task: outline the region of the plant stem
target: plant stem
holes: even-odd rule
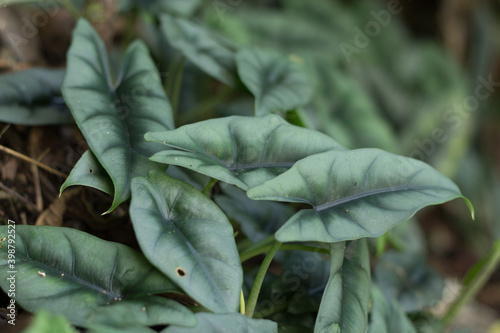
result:
[[[388,233],[384,234],[378,238],[377,237],[376,244],[376,257],[379,258],[384,254],[387,243],[387,234]]]
[[[488,280],[493,273],[500,261],[500,239],[494,243],[492,251],[483,259],[480,262],[470,269],[466,276],[464,286],[460,293],[460,294],[450,306],[444,315],[442,319],[443,326],[445,327],[450,324],[461,308],[476,296],[480,290]]]
[[[241,290],[240,297],[240,313],[244,315],[245,313],[245,302],[244,297],[243,290]]]
[[[401,252],[405,249],[405,245],[403,241],[398,237],[392,233],[391,232],[387,232],[385,235],[388,243],[389,244],[397,251]]]
[[[269,267],[276,253],[279,249],[281,247],[282,243],[276,240],[273,245],[267,254],[262,263],[258,271],[251,290],[247,304],[246,313],[248,317],[252,318],[254,313],[258,298],[264,278]]]
[[[169,98],[171,102],[172,110],[175,122],[177,119],[177,112],[183,72],[185,59],[181,54],[175,52],[170,61],[168,68],[168,76],[164,84],[164,90],[166,94]]]
[[[267,245],[267,244],[256,248],[252,248],[240,254],[240,260],[242,263],[247,260],[261,254],[268,252],[272,247],[272,245]],[[329,250],[321,249],[316,247],[296,244],[286,244],[281,246],[280,250],[289,250],[287,251],[293,250],[313,252],[329,254]]]
[[[247,247],[241,250],[240,255],[246,252],[252,251],[265,245],[271,245],[275,240],[274,235],[271,235],[267,237],[254,244],[251,244]]]
[[[185,58],[182,56],[180,60],[178,61],[178,65],[175,82],[173,89],[174,87],[174,89],[172,93],[172,109],[175,121],[178,117],[178,106],[180,97],[180,93],[182,84],[183,71],[184,71]]]
[[[218,181],[218,179],[212,178],[208,184],[204,188],[202,193],[208,197],[210,197],[210,193],[213,187]]]

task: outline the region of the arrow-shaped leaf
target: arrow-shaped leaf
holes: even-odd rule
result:
[[[44,308],[55,314],[62,314],[75,324],[85,327],[100,310],[113,311],[113,304],[119,303],[121,307],[129,302],[132,306],[138,302],[147,307],[158,303],[156,296],[144,296],[152,294],[179,290],[173,283],[156,269],[140,254],[124,245],[105,241],[77,230],[59,227],[53,227],[10,225],[0,227],[0,287],[8,294],[11,282],[15,280],[15,301],[25,309],[31,312]],[[160,317],[163,324],[174,323],[191,326],[195,324],[196,320],[191,312],[176,302],[166,299],[160,299],[164,309]],[[156,320],[150,324],[159,324]]]
[[[236,46],[227,40],[206,28],[199,25],[187,19],[166,14],[161,14],[160,19],[162,32],[171,46],[182,52],[182,54],[194,64],[209,75],[229,85],[234,85],[236,69],[234,57]]]
[[[281,242],[298,241],[310,241],[335,242],[366,237],[377,237],[398,224],[407,220],[423,207],[442,203],[458,198],[463,198],[473,214],[473,209],[470,203],[460,192],[458,188],[453,182],[425,163],[409,158],[392,154],[378,149],[361,149],[349,151],[333,151],[310,156],[296,163],[290,170],[260,186],[250,189],[247,193],[250,199],[308,203],[315,209],[301,210],[288,220],[276,234],[276,238]]]
[[[149,170],[159,166],[146,159],[161,148],[161,146],[145,142],[143,138],[144,133],[149,130],[166,130],[174,128],[170,105],[162,87],[158,72],[148,53],[147,49],[142,42],[134,42],[126,52],[117,84],[112,83],[106,50],[102,41],[87,21],[80,19],[73,34],[73,41],[69,51],[67,73],[63,85],[63,95],[75,119],[91,150],[113,181],[114,191],[114,201],[108,213],[130,197],[130,179],[135,176],[146,175]]]
[[[368,247],[364,238],[347,244],[344,242],[335,243],[331,245],[331,252],[330,256],[331,266],[330,278],[325,289],[318,314],[315,326],[314,333],[357,333],[365,332],[367,324],[368,309],[370,293],[370,267]]]
[[[243,274],[234,239],[232,226],[219,208],[207,197],[190,185],[159,172],[150,172],[147,178],[139,177],[132,179],[132,197],[130,213],[137,238],[142,250],[149,261],[174,281],[188,294],[202,305],[215,312],[230,312],[238,310]]]
[[[197,333],[201,332],[206,333],[232,333],[236,332],[255,333],[278,333],[278,328],[275,322],[268,320],[261,320],[249,318],[241,314],[237,313],[216,314],[212,313],[202,313],[204,312],[195,314],[198,320],[197,326],[188,328],[171,325],[160,333]]]
[[[73,119],[67,109],[61,97],[61,85],[64,77],[65,71],[60,69],[53,70],[45,69],[32,69],[0,76],[0,121],[8,123],[27,125],[49,125],[65,123],[72,123]]]
[[[165,150],[154,155],[151,159],[157,162],[182,166],[206,175],[237,186],[245,190],[263,183],[288,169],[297,161],[309,155],[327,151],[333,149],[345,149],[329,137],[318,132],[291,125],[275,114],[262,117],[246,117],[236,116],[214,119],[183,126],[173,131],[150,133],[145,134],[146,140],[165,144],[179,150]]]
[[[238,51],[236,58],[236,62],[239,76],[243,82],[256,98],[255,107],[255,112],[257,116],[265,115],[272,112],[281,111],[287,111],[303,105],[307,104],[313,95],[313,90],[311,82],[308,79],[302,66],[298,63],[274,51],[258,49],[247,49]]]

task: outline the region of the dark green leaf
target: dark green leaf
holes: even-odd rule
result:
[[[331,138],[321,133],[290,125],[277,115],[269,115],[262,117],[245,117],[237,116],[214,119],[183,126],[173,131],[150,133],[145,134],[146,140],[165,144],[179,150],[165,150],[154,155],[151,159],[157,162],[182,166],[230,184],[233,184],[245,190],[263,183],[288,169],[297,161],[309,155],[336,149],[344,149]]]
[[[8,123],[27,125],[49,125],[65,123],[72,123],[73,119],[67,109],[61,97],[61,85],[66,71],[58,69],[54,70],[44,69],[31,69],[0,76],[0,121]]]
[[[330,278],[325,289],[318,314],[314,331],[316,333],[334,333],[347,332],[360,333],[365,332],[367,325],[367,319],[370,291],[370,267],[368,247],[364,238],[347,244],[344,242],[335,243],[331,245],[331,252],[330,256],[331,266]]]
[[[251,333],[277,333],[278,331],[277,324],[269,320],[264,320],[252,319],[238,313],[217,314],[209,313],[197,313],[196,316],[198,319],[198,325],[192,328],[181,327],[173,325],[162,331],[161,333],[230,333],[240,332]]]
[[[370,321],[368,333],[416,333],[416,330],[395,299],[387,300],[380,290],[376,285],[372,285],[371,294],[371,302]]]
[[[101,165],[93,153],[89,150],[86,150],[73,168],[70,174],[61,187],[59,192],[61,193],[68,187],[76,185],[80,185],[95,188],[108,194],[113,195],[113,183],[106,171]]]
[[[378,285],[384,294],[388,299],[396,299],[401,307],[406,312],[411,312],[435,305],[441,299],[444,287],[444,282],[441,276],[425,263],[425,256],[419,253],[408,252],[404,253],[400,253],[393,251],[387,251],[377,263],[374,275]]]
[[[151,172],[147,178],[138,177],[133,179],[130,213],[138,241],[146,257],[159,269],[170,278],[195,300],[210,310],[218,312],[229,312],[238,310],[243,274],[233,235],[233,229],[226,217],[211,200],[191,186],[160,172]]]
[[[132,310],[139,299],[148,308],[150,300],[153,307],[159,302],[153,297],[144,297],[150,294],[177,291],[177,287],[146,260],[143,255],[121,244],[108,242],[77,230],[59,227],[30,226],[16,225],[15,230],[15,244],[15,273],[16,284],[15,301],[31,313],[43,308],[55,314],[62,314],[76,325],[86,326],[99,311],[113,311],[113,304],[120,303],[121,313],[130,300]],[[194,325],[196,321],[191,312],[175,301],[163,300],[162,324],[175,323],[181,325]],[[0,238],[5,239],[0,244],[0,287],[5,291],[9,291],[9,280],[12,262],[7,261],[9,244],[12,239],[12,227],[0,226]]]
[[[375,149],[361,149],[349,151],[332,151],[310,156],[296,163],[290,170],[260,186],[250,189],[247,193],[250,199],[306,203],[311,205],[315,209],[302,210],[292,217],[275,235],[280,242],[295,241],[309,241],[334,242],[365,237],[377,237],[398,224],[407,220],[423,207],[442,203],[458,198],[463,198],[473,213],[471,203],[462,196],[457,186],[450,180],[423,162]]]
[[[239,76],[243,82],[256,98],[255,105],[255,114],[259,116],[278,111],[287,111],[303,105],[307,104],[313,95],[313,88],[306,75],[304,70],[300,64],[300,58],[285,57],[279,53],[274,51],[259,49],[247,49],[238,51],[236,58],[236,62]]]
[[[208,29],[186,19],[164,14],[160,16],[161,26],[161,30],[170,44],[181,52],[188,59],[206,73],[211,76],[229,85],[234,85],[235,81],[235,67],[234,52],[235,48],[232,44]]]
[[[151,144],[144,141],[143,134],[149,130],[167,130],[173,128],[171,108],[162,87],[158,72],[143,43],[135,41],[126,52],[118,82],[112,83],[106,50],[102,41],[87,21],[80,19],[73,34],[73,40],[68,56],[68,65],[67,74],[63,84],[63,95],[75,119],[91,150],[112,180],[114,187],[114,201],[108,213],[130,197],[130,180],[135,176],[146,175],[149,170],[159,167],[146,158],[160,149],[159,145]]]

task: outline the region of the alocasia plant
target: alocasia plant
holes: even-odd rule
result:
[[[396,290],[386,298],[389,286],[372,283],[368,238],[380,237],[425,207],[463,198],[472,213],[473,207],[451,180],[423,162],[374,148],[348,149],[324,133],[290,124],[284,119],[291,114],[303,116],[299,108],[314,105],[315,88],[303,63],[309,58],[251,46],[239,47],[189,17],[200,5],[200,1],[174,2],[166,6],[150,0],[139,5],[150,15],[157,15],[157,30],[168,48],[188,59],[189,70],[205,80],[207,74],[247,98],[254,97],[250,114],[219,117],[175,127],[173,112],[156,65],[143,41],[132,41],[124,54],[119,73],[112,72],[104,42],[85,19],[79,19],[67,57],[67,71],[30,72],[48,85],[31,87],[26,94],[9,94],[13,100],[0,103],[0,115],[4,121],[43,124],[40,118],[57,124],[71,119],[50,106],[54,96],[61,92],[75,122],[90,146],[60,189],[80,185],[96,188],[114,197],[107,214],[130,199],[129,213],[141,254],[121,244],[101,240],[83,232],[60,227],[20,226],[16,228],[18,303],[28,311],[38,312],[35,326],[52,319],[43,310],[62,315],[71,323],[94,332],[128,331],[153,332],[152,327],[168,332],[272,332],[283,331],[346,332],[417,332],[404,312],[412,310]],[[0,286],[7,291],[7,226],[0,226]],[[291,281],[295,284],[272,302],[274,310],[265,312],[259,301],[260,290],[272,296],[276,286],[283,288]],[[21,87],[30,71],[0,78],[0,86]],[[315,263],[319,274],[297,270],[311,252],[324,258]],[[383,280],[391,271],[383,267],[384,261],[398,261],[387,251],[375,269],[375,278]],[[14,119],[11,110],[13,104],[23,108],[23,114]],[[265,276],[271,265],[284,266],[284,273],[275,267]],[[212,188],[218,181],[217,191],[212,200]],[[268,253],[260,262],[257,255]],[[266,319],[251,318],[258,313]],[[411,260],[407,271],[415,268]]]

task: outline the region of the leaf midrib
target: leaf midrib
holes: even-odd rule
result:
[[[438,189],[451,192],[451,190],[445,187],[439,186],[431,186],[433,187],[425,186],[410,186],[407,185],[403,186],[399,186],[388,188],[375,189],[349,196],[336,200],[319,205],[315,205],[311,203],[316,211],[321,211],[344,204],[349,202],[358,200],[366,197],[373,196],[378,194],[382,194],[403,191],[409,191],[425,189]]]
[[[24,261],[21,260],[21,263],[18,263],[19,266],[25,265],[29,265],[38,266],[44,269],[42,270],[48,272],[53,272],[55,276],[61,277],[61,274],[64,274],[64,277],[71,280],[76,283],[88,288],[96,291],[104,295],[103,291],[107,292],[104,294],[112,299],[116,298],[123,299],[125,295],[118,294],[110,290],[91,283],[79,277],[72,272],[57,269],[52,266],[45,263],[36,258],[29,255],[27,247],[25,247],[26,255],[18,254],[17,257],[21,259],[27,259]],[[73,268],[76,261],[72,260],[71,264]],[[26,244],[20,235],[17,236]],[[72,251],[74,247],[70,246]]]
[[[148,188],[154,199],[157,209],[156,211],[145,208],[140,208],[137,210],[143,210],[159,217],[163,225],[166,221],[168,225],[173,228],[184,241],[194,259],[206,277],[209,283],[215,291],[226,308],[230,309],[221,290],[213,276],[207,268],[205,262],[201,259],[200,254],[196,247],[193,246],[192,242],[178,226],[174,222],[177,220],[171,218],[171,212],[173,211],[176,204],[181,195],[180,193],[176,196],[173,203],[169,204],[162,195],[162,191],[153,184],[148,181],[142,183]],[[153,253],[156,254],[156,248],[160,239],[167,230],[163,230],[158,237],[153,247]],[[193,275],[194,274],[190,274],[190,283]],[[218,258],[212,257],[208,258],[218,260]],[[213,221],[208,219],[202,219],[208,221]]]

